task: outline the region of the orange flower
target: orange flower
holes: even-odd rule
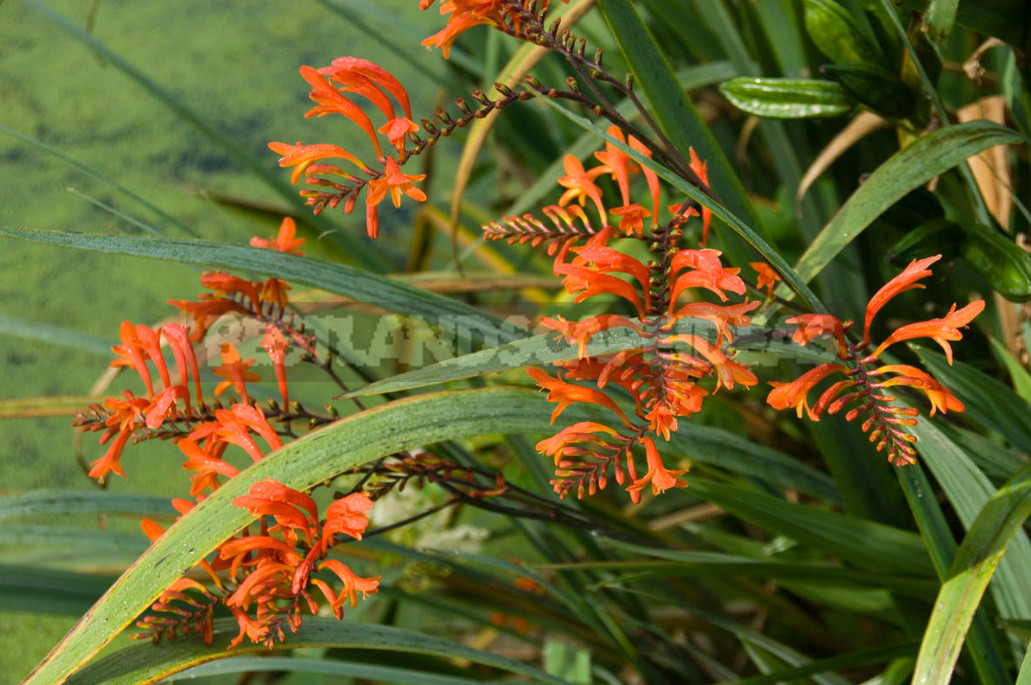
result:
[[[378,157],[383,154],[375,128],[369,118],[360,107],[339,93],[318,70],[306,65],[300,67],[300,73],[313,89],[308,97],[318,105],[305,113],[305,118],[316,117],[321,117],[332,113],[339,114],[349,119],[356,124],[366,133],[373,145]],[[379,98],[384,99],[381,92],[373,87]],[[367,98],[374,98],[370,93],[362,92]]]
[[[254,363],[256,358],[242,359],[236,347],[230,343],[223,343],[221,347],[222,365],[212,369],[212,374],[228,379],[223,381],[216,387],[215,396],[220,395],[230,387],[235,387],[236,392],[245,403],[249,402],[246,386],[246,382],[260,381],[260,375],[248,372],[250,368]]]
[[[602,331],[618,327],[624,327],[632,329],[640,335],[644,335],[644,330],[635,322],[620,315],[609,314],[592,317],[579,322],[568,321],[559,315],[555,318],[545,317],[540,319],[540,324],[557,331],[565,337],[567,343],[578,345],[578,357],[582,359],[587,357],[587,346],[594,335]]]
[[[296,225],[294,220],[289,217],[285,217],[281,223],[276,239],[271,242],[269,240],[258,237],[251,238],[250,245],[256,247],[269,249],[303,256],[304,253],[298,249],[304,244],[306,239],[302,238],[296,238]]]
[[[940,254],[920,260],[913,260],[900,274],[893,278],[875,293],[870,299],[865,312],[863,339],[864,344],[870,342],[869,333],[873,318],[889,301],[899,294],[908,290],[921,288],[925,287],[915,282],[928,276],[932,273],[927,267],[942,258]]]
[[[356,540],[361,540],[362,536],[368,525],[368,512],[373,505],[368,493],[357,491],[333,502],[326,510],[326,522],[321,529],[323,555],[333,543],[333,536],[340,534],[348,535]]]
[[[284,408],[289,407],[289,399],[285,368],[285,355],[288,344],[278,327],[274,324],[269,324],[266,328],[265,336],[262,341],[262,346],[269,355],[281,394]]]
[[[344,601],[349,600],[352,607],[357,605],[357,593],[361,593],[364,599],[369,593],[375,593],[378,589],[380,577],[362,578],[355,575],[350,568],[338,560],[330,559],[319,564],[319,570],[328,570],[335,574],[343,582],[343,587],[339,595],[334,598],[327,594],[327,598],[331,603],[331,607],[338,616]],[[324,594],[327,593],[322,585]]]
[[[395,207],[400,207],[401,197],[405,195],[419,202],[425,201],[427,197],[423,191],[415,187],[413,183],[425,180],[426,174],[410,175],[402,172],[396,159],[389,156],[386,161],[383,176],[369,181],[366,203],[367,207],[367,229],[369,237],[375,239],[378,235],[379,224],[378,219],[377,206],[389,194],[391,200]]]
[[[687,487],[687,483],[676,477],[686,472],[690,469],[669,470],[665,467],[653,440],[647,437],[640,440],[645,449],[648,469],[645,475],[629,484],[626,488],[636,502],[640,497],[640,491],[650,483],[652,487],[653,494],[657,495],[671,488]]]
[[[685,249],[679,251],[672,260],[670,273],[673,280],[669,312],[673,311],[677,300],[684,290],[695,287],[705,288],[714,293],[724,302],[728,299],[724,291],[730,291],[740,295],[745,294],[745,284],[738,275],[740,268],[724,268],[720,259],[721,252],[713,249]],[[681,274],[685,269],[689,270]]]
[[[579,422],[563,429],[553,436],[538,442],[535,447],[536,450],[554,458],[557,465],[567,450],[575,443],[591,443],[599,445],[608,445],[605,439],[595,434],[602,433],[611,436],[617,436],[618,432],[607,426],[594,422]]]
[[[847,371],[847,367],[840,364],[826,363],[809,370],[790,383],[771,382],[772,389],[767,398],[768,404],[778,410],[795,407],[799,418],[806,412],[810,420],[818,421],[819,417],[807,403],[807,395],[816,385],[833,373]]]
[[[702,182],[706,190],[709,190],[708,165],[708,161],[702,162],[695,151],[693,147],[689,148],[690,160],[690,168],[699,178]],[[712,212],[709,208],[703,206],[701,212],[703,227],[703,232],[701,242],[703,246],[707,244],[708,234],[711,222]]]
[[[206,489],[212,492],[221,486],[220,475],[230,479],[239,474],[239,470],[216,455],[203,450],[196,442],[187,438],[182,438],[175,443],[187,458],[183,465],[184,469],[195,473],[191,480],[190,496],[195,497]]]
[[[327,159],[343,159],[351,162],[363,170],[368,168],[362,161],[346,150],[338,146],[330,144],[319,144],[305,145],[299,142],[294,145],[276,142],[272,142],[267,145],[271,150],[280,155],[279,166],[284,168],[293,167],[291,175],[291,183],[296,184],[308,168],[316,162]],[[341,176],[346,174],[342,170],[338,170]]]
[[[211,322],[228,313],[236,313],[246,315],[250,313],[237,302],[227,299],[215,299],[195,302],[176,300],[168,300],[168,304],[176,307],[193,316],[194,320],[195,330],[191,338],[195,342],[203,339]]]
[[[868,374],[872,376],[888,373],[894,373],[900,375],[881,383],[878,387],[885,388],[897,385],[904,385],[916,388],[923,391],[931,403],[931,417],[938,411],[946,414],[948,410],[959,411],[964,411],[965,407],[948,389],[927,373],[913,366],[900,364],[898,365],[887,365],[880,367]]]
[[[954,303],[945,317],[906,325],[899,328],[880,344],[871,356],[876,357],[884,350],[891,345],[898,342],[923,337],[930,337],[941,346],[950,365],[952,364],[952,349],[948,342],[962,340],[962,335],[959,329],[968,325],[984,308],[985,304],[983,300],[977,300],[957,311]]]
[[[161,327],[161,333],[171,348],[180,374],[181,385],[189,386],[187,372],[188,370],[194,382],[198,404],[203,404],[198,366],[194,350],[189,338],[189,328],[179,324],[167,324]],[[188,394],[185,398],[187,413],[191,410]]]
[[[147,389],[148,397],[152,397],[154,393],[152,381],[146,362],[146,349],[138,334],[138,327],[127,321],[123,321],[120,328],[121,344],[111,348],[117,357],[109,366],[116,368],[129,365],[134,368],[143,381]]]
[[[650,211],[638,204],[628,204],[628,205],[610,210],[610,213],[620,218],[619,229],[623,234],[628,236],[632,235],[643,236],[644,220],[653,214]]]
[[[706,320],[716,326],[717,332],[716,345],[720,345],[723,340],[730,341],[732,337],[729,327],[742,327],[750,325],[750,318],[747,313],[760,306],[760,301],[748,301],[737,305],[718,305],[706,302],[691,302],[684,305],[674,314],[669,315],[670,325],[681,318],[698,318]]]
[[[642,307],[638,292],[631,284],[617,277],[575,264],[557,264],[554,268],[555,272],[566,276],[563,282],[566,290],[571,294],[576,294],[575,302],[581,302],[586,299],[602,293],[607,293],[617,295],[629,301],[636,308],[638,315],[643,319],[646,315],[645,309],[650,303],[650,292],[645,289],[646,305]]]
[[[558,183],[567,189],[560,198],[559,205],[564,206],[574,201],[578,202],[583,207],[589,197],[598,211],[601,222],[605,225],[607,215],[600,188],[595,184],[593,179],[597,174],[595,169],[590,173],[586,172],[580,161],[573,155],[565,155],[563,162],[566,175],[558,179]]]
[[[272,479],[267,479],[251,486],[248,495],[239,496],[231,501],[234,506],[247,509],[256,516],[274,516],[277,525],[269,531],[282,530],[287,537],[295,536],[293,531],[301,531],[310,544],[318,531],[319,514],[314,501],[307,495]]]
[[[652,215],[652,227],[654,228],[657,224],[660,205],[660,197],[661,191],[658,177],[656,173],[646,166],[641,166],[640,169],[645,177],[648,186],[652,201],[653,208]],[[629,136],[627,142],[630,147],[645,157],[651,159],[652,153],[646,146],[633,136]]]
[[[591,171],[591,178],[603,173],[611,175],[619,189],[624,207],[630,204],[629,195],[629,176],[638,171],[636,166],[625,152],[610,142],[606,142],[605,150],[594,154],[595,158],[602,164]],[[626,145],[625,138],[621,130],[613,124],[607,130],[607,135]]]
[[[786,323],[799,325],[791,339],[797,344],[802,346],[823,335],[829,333],[833,335],[837,342],[839,353],[842,357],[846,357],[847,351],[844,335],[844,331],[847,326],[835,316],[824,314],[804,314],[787,319]]]
[[[735,382],[748,387],[756,384],[758,380],[754,374],[742,365],[727,358],[721,351],[706,340],[698,336],[687,334],[668,336],[662,340],[661,344],[671,344],[675,342],[683,342],[690,345],[700,352],[716,371],[717,379],[717,391],[721,385],[729,390],[733,389]]]
[[[595,404],[611,409],[629,426],[629,421],[623,411],[604,393],[598,390],[568,383],[563,380],[560,373],[554,378],[540,369],[529,367],[527,372],[542,388],[549,391],[547,399],[552,402],[557,402],[559,406],[554,411],[551,418],[552,424],[567,407],[576,402],[583,402]]]
[[[758,273],[757,284],[758,289],[766,288],[766,297],[771,299],[776,283],[782,279],[769,265],[763,262],[750,262],[749,265]]]

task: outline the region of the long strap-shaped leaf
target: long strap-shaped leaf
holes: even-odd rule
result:
[[[357,464],[420,445],[485,434],[547,430],[547,407],[539,394],[526,390],[493,389],[435,394],[394,402],[351,416],[284,447],[241,473],[171,527],[112,587],[30,675],[25,684],[51,685],[61,682],[96,653],[154,601],[160,593],[212,550],[254,518],[247,510],[231,506],[231,499],[246,493],[252,484],[271,477],[294,489],[305,490]]]
[[[894,155],[877,168],[846,202],[825,227],[802,256],[795,268],[800,278],[808,283],[846,246],[886,210],[911,191],[981,151],[993,146],[1027,142],[1020,134],[1013,130],[988,121],[978,120],[941,129],[920,138],[912,145]]]
[[[524,329],[457,300],[426,291],[352,266],[327,262],[266,249],[193,240],[115,235],[100,235],[0,226],[0,235],[46,244],[97,252],[122,254],[211,267],[237,269],[314,287],[428,322],[450,332],[477,337],[493,343],[501,343],[523,337],[527,333]]]
[[[1010,542],[1031,514],[1031,465],[1022,470],[1000,488],[986,505],[971,527],[957,553],[935,602],[918,657],[913,682],[920,684],[934,684],[948,682],[975,612],[997,565]]]
[[[389,652],[423,654],[451,659],[464,659],[532,677],[534,682],[561,684],[566,683],[537,669],[505,657],[478,650],[445,639],[395,627],[347,621],[324,617],[306,617],[296,635],[289,635],[288,644],[293,647],[328,647],[340,649],[384,650],[383,662],[389,663]],[[205,646],[199,635],[192,634],[166,641],[158,646],[145,643],[137,643],[112,653],[74,675],[68,682],[83,685],[102,683],[110,685],[133,685],[156,682],[171,674],[202,663],[248,653],[263,653],[267,650],[261,645],[242,645],[231,652],[217,650]],[[234,619],[220,619],[215,622],[214,637],[216,644],[226,644],[239,631]]]

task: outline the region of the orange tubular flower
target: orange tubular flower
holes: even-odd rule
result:
[[[791,338],[796,344],[803,346],[815,339],[825,334],[832,334],[837,342],[839,353],[843,358],[847,353],[843,330],[848,326],[835,316],[823,314],[802,314],[786,320],[787,324],[796,324],[799,326]]]
[[[343,159],[351,162],[363,170],[368,168],[362,161],[346,150],[338,146],[330,144],[319,144],[305,145],[299,142],[294,145],[276,142],[272,142],[267,145],[271,150],[280,155],[279,166],[284,168],[293,167],[291,174],[291,183],[296,184],[312,164],[327,159]],[[345,175],[344,171],[340,170],[340,175]]]
[[[758,276],[756,285],[758,289],[766,288],[766,297],[771,299],[776,283],[782,279],[769,265],[763,262],[752,262],[748,264],[757,272]]]
[[[869,373],[873,376],[891,373],[899,374],[895,377],[881,383],[878,387],[885,388],[899,385],[903,385],[915,388],[924,392],[931,404],[931,417],[938,411],[946,414],[949,410],[958,411],[964,411],[965,405],[940,383],[930,375],[918,368],[908,365],[898,365],[885,365]]]
[[[558,406],[554,411],[551,418],[552,424],[567,407],[576,402],[585,402],[599,405],[612,410],[629,426],[629,420],[621,409],[605,394],[599,390],[568,383],[563,380],[560,373],[554,378],[542,370],[532,367],[527,369],[528,374],[544,389],[549,390],[548,401],[558,402]]]
[[[326,521],[321,530],[323,555],[333,543],[333,536],[340,534],[347,535],[356,540],[361,540],[362,536],[368,525],[368,513],[373,505],[368,493],[357,491],[333,502],[326,510]]]
[[[540,324],[557,331],[563,335],[568,343],[577,345],[578,357],[582,359],[587,357],[587,346],[594,334],[617,327],[624,327],[632,329],[640,335],[644,335],[645,331],[635,322],[620,315],[599,315],[580,322],[568,321],[560,316],[555,318],[545,317],[540,319]]]
[[[641,165],[640,169],[644,176],[650,192],[653,207],[652,216],[652,227],[654,228],[657,224],[660,205],[660,198],[661,190],[657,174],[649,168]],[[629,136],[627,142],[630,147],[650,160],[653,154],[646,146],[633,136]]]
[[[285,368],[285,355],[288,344],[278,327],[274,324],[269,324],[266,328],[265,336],[262,341],[262,346],[269,355],[281,394],[284,408],[289,406],[289,399]]]
[[[690,160],[690,168],[699,178],[703,183],[706,190],[710,189],[708,174],[708,161],[702,162],[695,151],[693,147],[689,148]],[[707,244],[708,234],[711,222],[712,212],[709,208],[703,207],[701,211],[703,226],[703,232],[701,242],[703,246]]]
[[[560,198],[559,205],[564,206],[574,201],[578,202],[580,206],[584,206],[589,197],[597,209],[601,223],[606,224],[607,212],[602,200],[601,190],[595,183],[593,179],[598,175],[596,169],[589,173],[585,171],[580,161],[573,155],[565,155],[563,162],[566,175],[558,179],[558,183],[567,189]]]
[[[369,181],[366,203],[370,216],[368,227],[369,237],[375,239],[378,235],[378,217],[375,207],[389,195],[394,206],[400,208],[401,196],[405,195],[419,202],[425,201],[427,197],[423,191],[415,187],[413,183],[425,180],[426,174],[409,175],[402,172],[395,158],[391,157],[386,159],[384,175],[380,178]]]
[[[260,381],[260,375],[248,371],[254,363],[256,358],[242,359],[236,347],[230,343],[223,343],[221,349],[222,365],[212,369],[212,373],[228,380],[223,381],[216,387],[215,396],[220,395],[230,387],[235,387],[236,391],[245,404],[249,401],[245,382]]]
[[[800,419],[805,411],[811,421],[819,421],[819,415],[808,405],[807,400],[808,393],[820,382],[835,372],[847,372],[848,368],[840,364],[830,363],[825,363],[811,369],[792,382],[788,383],[770,382],[773,387],[767,398],[767,403],[776,409],[781,410],[791,407],[795,408]]]
[[[657,495],[671,488],[687,487],[687,483],[676,477],[686,472],[690,469],[669,470],[665,468],[654,442],[651,438],[643,438],[641,442],[645,448],[648,470],[645,475],[628,485],[627,488],[636,502],[640,497],[640,491],[650,483],[652,487],[653,494]]]
[[[611,143],[606,141],[605,151],[596,152],[594,156],[602,164],[591,171],[594,176],[603,173],[611,175],[619,189],[624,207],[630,204],[629,193],[629,183],[630,175],[638,171],[637,167],[625,152]],[[613,125],[607,129],[607,134],[622,143],[627,144],[621,129]]]
[[[864,344],[870,342],[870,328],[874,317],[889,301],[899,294],[908,290],[923,288],[924,286],[915,282],[928,276],[932,273],[927,267],[941,259],[941,254],[919,260],[914,260],[897,276],[893,278],[875,293],[870,299],[865,312],[863,339]]]
[[[289,217],[285,217],[281,223],[276,239],[270,242],[269,240],[257,237],[251,238],[250,245],[254,247],[264,248],[303,256],[304,253],[299,249],[305,242],[306,238],[296,238],[296,225],[294,220]]]
[[[983,300],[977,300],[957,311],[954,303],[945,317],[906,325],[899,328],[895,331],[877,347],[871,356],[876,357],[888,347],[895,343],[922,337],[929,337],[939,344],[945,353],[949,364],[952,364],[952,349],[948,342],[962,340],[962,335],[959,329],[968,325],[984,308],[985,304]]]

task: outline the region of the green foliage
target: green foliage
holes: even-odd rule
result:
[[[644,682],[1031,683],[1028,645],[1031,488],[1027,310],[1010,303],[1031,300],[1031,259],[1022,238],[1028,230],[1028,8],[1019,0],[785,1],[600,0],[560,8],[586,12],[573,29],[589,49],[605,48],[605,66],[576,62],[577,42],[552,49],[521,88],[538,100],[507,105],[469,163],[461,198],[450,193],[464,127],[455,126],[403,172],[426,175],[427,203],[404,200],[376,244],[365,239],[362,208],[311,217],[265,144],[301,136],[298,67],[353,53],[389,67],[411,91],[416,121],[458,96],[473,104],[523,45],[484,26],[461,35],[446,63],[417,43],[442,25],[413,2],[318,2],[260,22],[239,3],[228,9],[276,48],[251,54],[255,41],[204,26],[203,12],[95,3],[88,25],[74,4],[17,0],[0,5],[0,39],[39,40],[74,63],[35,72],[12,50],[0,50],[2,73],[16,74],[13,114],[0,114],[5,164],[28,173],[44,152],[65,171],[3,195],[0,228],[11,266],[33,260],[37,275],[0,276],[11,303],[0,314],[0,346],[11,378],[0,406],[6,480],[0,502],[0,643],[10,652],[12,626],[27,625],[25,659],[40,659],[70,619],[80,619],[25,682],[172,682],[193,677],[224,684],[247,672],[287,685],[345,678],[383,682]],[[922,385],[882,387],[898,408],[918,408],[915,465],[886,466],[858,426],[828,415],[816,425],[770,409],[761,388],[722,390],[660,443],[661,459],[689,484],[629,505],[619,483],[579,501],[559,502],[548,486],[554,464],[532,446],[557,428],[521,369],[578,358],[576,346],[533,325],[540,316],[622,313],[618,297],[571,306],[527,244],[479,244],[476,226],[556,202],[566,154],[587,163],[601,149],[619,151],[663,181],[662,205],[690,201],[713,212],[714,247],[755,286],[751,261],[769,264],[783,281],[742,326],[727,351],[767,385],[845,356],[822,339],[799,346],[789,316],[824,312],[857,322],[847,342],[854,347],[865,301],[912,259],[944,255],[918,290],[899,295],[874,321],[873,340],[981,298],[989,305],[958,339],[939,327],[934,340],[952,343],[955,362],[923,346],[893,346],[894,362],[925,370],[965,406],[928,418]],[[191,296],[196,268],[287,280],[305,296],[292,299],[318,345],[294,357],[291,398],[307,408],[333,398],[326,414],[309,412],[277,424],[285,438],[316,428],[240,471],[179,519],[167,501],[188,488],[167,450],[127,447],[128,486],[88,490],[75,473],[99,455],[94,432],[71,448],[51,435],[81,397],[119,396],[125,378],[92,384],[121,319],[153,324],[170,314],[163,301]],[[346,621],[308,615],[270,659],[250,642],[227,651],[238,621],[218,613],[209,644],[197,633],[128,644],[123,635],[165,590],[258,516],[231,501],[268,478],[330,503],[326,491],[376,485],[381,468],[425,453],[490,484],[467,494],[443,471],[408,479],[373,507],[396,515],[370,525],[366,539],[330,554],[381,575],[379,592],[346,609]],[[308,257],[244,245],[292,213],[299,217]],[[580,357],[647,347],[658,335],[618,326],[593,335]],[[635,394],[612,383],[610,406],[566,408],[561,421],[619,423],[614,410],[633,416]],[[161,160],[175,154],[185,166],[198,149],[220,160],[213,170],[182,172],[209,200],[199,201]],[[168,25],[198,43],[158,58],[149,44]],[[67,131],[80,122],[86,132],[128,143],[109,153],[77,144]],[[648,155],[608,133],[612,121],[659,142]],[[858,110],[894,133],[857,135],[844,116]],[[714,324],[685,318],[667,333],[715,338]],[[55,193],[71,173],[86,185],[90,207]],[[254,383],[270,417],[280,411],[276,382]],[[1003,42],[975,59],[984,71],[959,68],[986,36]],[[148,516],[168,531],[148,547],[136,524]],[[324,122],[312,122],[320,139],[363,151]],[[193,75],[193,50],[204,51],[223,68]],[[688,167],[689,147],[708,163],[708,189]],[[19,370],[27,341],[41,345],[36,365]],[[114,124],[101,103],[109,94],[125,115]],[[358,322],[346,336],[333,327],[335,315]],[[0,680],[25,677],[30,664],[17,662]],[[327,27],[359,28],[361,45]],[[255,349],[258,333],[243,331],[240,348]],[[184,279],[164,275],[178,263],[191,269]],[[976,104],[987,119],[958,120]],[[584,107],[587,88],[607,106]],[[330,369],[334,383],[302,375]],[[258,83],[257,72],[289,74]]]

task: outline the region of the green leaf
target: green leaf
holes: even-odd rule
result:
[[[88,660],[155,600],[162,591],[230,536],[254,519],[247,510],[231,506],[231,500],[246,493],[252,484],[271,477],[293,489],[306,490],[352,466],[399,451],[434,442],[486,434],[548,430],[547,407],[542,397],[535,392],[504,389],[432,394],[385,404],[349,417],[287,445],[239,474],[175,523],[134,563],[35,670],[24,683],[47,684],[60,682]]]
[[[1025,454],[1031,454],[1031,405],[1002,383],[964,362],[956,361],[950,366],[943,354],[917,345],[911,345],[925,368],[946,387],[950,389],[965,405],[965,414],[978,423],[996,432]]]
[[[1022,529],[1024,522],[1031,514],[1031,465],[1016,475],[995,493],[978,516],[961,544],[937,598],[921,646],[913,679],[913,683],[945,683],[949,681],[974,614],[999,562],[1011,541]]]
[[[912,93],[897,75],[876,64],[854,63],[826,65],[821,70],[836,79],[843,87],[848,95],[877,113],[887,118],[902,119],[911,116],[916,104]]]
[[[909,430],[917,437],[916,446],[923,462],[927,465],[947,496],[962,524],[969,531],[996,491],[994,486],[963,451],[939,431],[932,420],[921,420]],[[992,584],[993,594],[1001,616],[1007,619],[1016,619],[1031,616],[1031,598],[1027,591],[1027,569],[1031,567],[1031,541],[1022,533],[1018,531],[1009,547],[1009,551],[996,570]]]
[[[846,9],[834,0],[803,0],[805,23],[809,36],[823,54],[832,62],[841,64],[850,63],[865,63],[877,65],[883,63],[883,57],[877,45],[859,28]]]
[[[631,69],[642,93],[649,103],[658,123],[679,153],[686,156],[689,147],[693,147],[701,159],[709,161],[709,180],[714,193],[723,200],[731,213],[748,218],[750,225],[761,226],[760,220],[739,178],[695,106],[678,82],[668,60],[657,44],[635,8],[628,0],[599,0],[599,7]],[[716,228],[732,263],[747,263],[748,253],[741,241],[721,230],[717,223]]]
[[[965,161],[969,157],[989,147],[1024,142],[1024,138],[1011,129],[987,121],[979,120],[940,129],[921,137],[911,146],[898,152],[878,167],[852,195],[824,228],[802,256],[795,268],[802,281],[809,282],[845,247],[886,210],[908,193],[934,177]]]
[[[937,40],[941,41],[950,33],[956,20],[959,0],[931,0],[930,7],[924,18],[926,27],[934,34]]]
[[[132,493],[119,493],[103,490],[39,490],[0,497],[0,521],[27,516],[108,513],[136,516],[164,516],[175,517],[177,514],[166,497]]]
[[[198,665],[165,678],[162,682],[167,683],[193,681],[197,679],[239,674],[279,672],[294,673],[305,673],[335,676],[339,678],[354,678],[378,683],[383,682],[428,685],[501,685],[512,681],[487,681],[382,665],[324,659],[271,656],[236,656]]]
[[[1025,402],[1031,402],[1031,376],[1026,369],[1001,342],[994,338],[990,338],[989,340],[997,356],[1004,363],[1015,391]]]
[[[541,568],[555,568],[602,569],[628,573],[624,576],[607,579],[604,584],[617,584],[628,578],[644,578],[691,577],[756,578],[782,581],[814,581],[825,586],[859,587],[891,590],[915,597],[930,598],[938,588],[938,583],[927,577],[880,573],[853,569],[832,563],[787,561],[750,557],[719,552],[697,551],[650,547],[612,539],[613,546],[641,555],[668,560],[675,563],[630,560],[625,561],[577,562],[569,564],[547,564]]]
[[[305,618],[297,633],[288,635],[284,648],[329,647],[337,649],[375,650],[383,652],[382,659],[389,663],[391,653],[416,653],[451,659],[463,659],[531,677],[534,681],[562,685],[564,681],[525,664],[437,637],[399,628],[313,616]],[[203,637],[195,633],[166,640],[157,645],[140,641],[111,653],[73,675],[67,682],[78,685],[105,683],[112,685],[132,685],[157,682],[165,677],[201,663],[241,655],[268,652],[264,646],[244,643],[230,652],[203,645]],[[215,620],[213,636],[216,644],[225,644],[239,632],[237,622],[232,618]],[[442,682],[414,680],[408,682]]]
[[[121,533],[104,530],[65,528],[27,524],[0,524],[0,547],[10,546],[21,549],[32,547],[60,547],[66,553],[78,550],[97,551],[135,555],[145,550],[148,542],[142,533],[137,534]]]
[[[753,78],[739,77],[720,84],[720,91],[730,102],[743,111],[756,116],[787,119],[833,117],[848,113],[855,106],[855,101],[840,84],[824,80],[788,78]]]
[[[881,572],[916,573],[930,573],[932,568],[920,536],[907,531],[855,517],[819,510],[809,506],[792,503],[751,489],[694,479],[690,486],[694,494],[765,530],[781,534],[864,568]]]
[[[351,266],[316,260],[274,250],[193,240],[113,235],[98,235],[0,226],[0,235],[41,243],[97,252],[121,254],[210,267],[236,269],[266,277],[271,276],[297,284],[307,285],[429,322],[447,331],[481,338],[492,343],[506,342],[527,335],[525,330],[460,301],[407,285],[401,282]]]
[[[1031,8],[1025,0],[967,0],[958,5],[955,22],[979,32],[996,37],[1019,48],[1026,46],[1031,26]],[[926,12],[932,0],[894,0],[901,8],[921,12]]]

